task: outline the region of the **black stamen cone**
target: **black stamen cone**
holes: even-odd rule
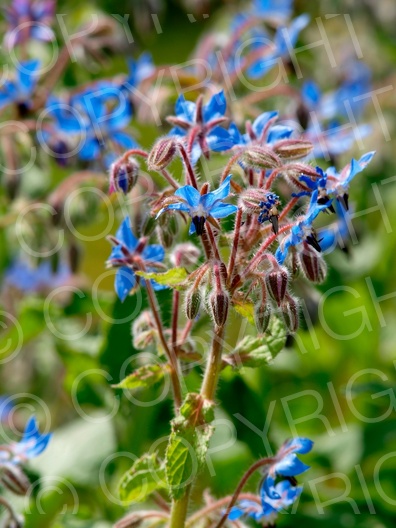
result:
[[[275,235],[276,234],[277,234],[279,229],[278,218],[278,216],[277,215],[273,215],[269,217],[269,220],[272,225],[272,229]]]
[[[308,235],[306,239],[306,242],[319,252],[322,252],[319,242],[314,234],[310,234],[312,235]]]
[[[327,196],[323,196],[319,198],[318,198],[317,202],[319,205],[323,205],[327,203],[329,201],[329,197],[326,195]],[[331,204],[326,208],[333,213],[335,213],[335,210],[332,204]]]
[[[289,481],[292,486],[296,486],[298,483],[297,479],[293,476],[287,476],[286,475],[285,480]]]
[[[205,217],[197,216],[196,216],[192,218],[192,221],[196,229],[196,234],[199,236],[203,235],[205,222],[206,221]]]
[[[348,211],[349,209],[349,195],[346,193],[345,192],[343,196],[338,196],[338,198],[337,198],[345,210]]]

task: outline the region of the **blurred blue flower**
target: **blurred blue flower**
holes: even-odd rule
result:
[[[318,233],[318,238],[320,238],[320,246],[323,252],[332,252],[338,245],[344,252],[348,253],[347,241],[350,235],[351,229],[351,220],[350,213],[343,207],[339,201],[335,201],[335,210],[337,214],[337,221],[322,229]]]
[[[290,52],[296,45],[300,33],[308,24],[311,18],[306,14],[302,14],[291,22],[289,26],[281,26],[277,28],[273,43],[270,44],[273,49],[269,54],[265,54],[263,58],[254,63],[248,70],[250,77],[255,78],[260,78],[278,64],[280,59],[284,59],[287,60],[290,56]],[[253,47],[258,48],[263,46],[262,39],[255,44],[253,42]]]
[[[109,237],[114,246],[111,252],[108,262],[108,266],[118,268],[115,279],[115,290],[119,299],[123,302],[131,291],[135,289],[139,284],[145,285],[145,279],[137,278],[135,271],[143,269],[148,272],[157,270],[163,267],[159,264],[163,261],[165,254],[164,248],[160,245],[147,245],[147,238],[137,238],[132,231],[131,226],[130,218],[126,217],[118,229],[115,237]],[[154,281],[150,281],[154,289],[162,289],[165,287],[160,285]]]
[[[46,448],[52,436],[52,433],[42,434],[40,433],[36,417],[33,415],[27,422],[22,438],[19,442],[14,442],[7,446],[6,449],[0,449],[0,462],[7,462],[13,464],[20,464],[24,463],[28,460],[36,457],[42,453]]]
[[[13,262],[6,271],[5,276],[5,285],[11,286],[25,292],[37,292],[43,290],[55,288],[66,283],[71,277],[71,273],[68,265],[62,262],[56,271],[53,271],[50,260],[42,261],[36,268],[32,267],[29,263],[20,259]]]
[[[252,500],[241,500],[237,506],[233,507],[228,517],[232,521],[237,520],[246,515],[247,516],[253,518],[256,522],[260,522],[263,526],[270,525],[274,525],[278,512],[282,512],[285,508],[293,504],[302,492],[302,487],[294,487],[289,480],[284,480],[276,484],[274,488],[278,498],[272,498],[267,495],[264,484],[261,487],[260,494],[261,504]]]
[[[215,218],[224,218],[236,212],[238,208],[235,205],[223,203],[230,193],[230,187],[231,175],[229,175],[217,190],[201,195],[199,191],[193,187],[189,185],[184,186],[176,190],[174,196],[179,197],[180,201],[166,206],[158,213],[157,217],[164,212],[168,210],[177,210],[187,212],[192,219],[189,234],[197,233],[197,235],[202,235],[204,231],[204,225],[208,217]]]
[[[279,499],[281,496],[275,486],[275,480],[277,476],[291,478],[304,472],[309,469],[309,466],[300,461],[296,454],[305,454],[311,451],[313,445],[313,441],[307,438],[302,438],[298,437],[290,440],[283,444],[274,458],[274,462],[268,467],[267,476],[263,484],[263,489],[268,497],[272,499]]]
[[[297,223],[292,227],[290,232],[281,242],[275,254],[275,257],[280,264],[283,264],[287,256],[289,248],[298,246],[304,242],[311,246],[318,251],[321,252],[321,247],[314,231],[311,225],[320,212],[328,208],[331,204],[331,200],[328,201],[322,204],[318,204],[318,190],[314,190],[311,196],[311,199],[307,213],[299,219]]]
[[[254,16],[268,19],[272,19],[278,22],[284,22],[289,19],[292,13],[293,7],[293,0],[253,0],[252,11]]]
[[[11,400],[9,396],[3,395],[4,396],[0,396],[0,423],[7,423],[9,418],[12,413],[14,409],[14,405]]]
[[[120,87],[109,83],[102,82],[71,98],[68,104],[54,97],[50,99],[47,105],[47,110],[54,120],[54,131],[60,139],[74,137],[77,143],[78,157],[82,160],[89,161],[98,159],[105,149],[114,144],[124,149],[129,149],[137,146],[136,142],[124,131],[131,121],[132,115],[132,105],[125,93]],[[53,140],[53,134],[46,130],[41,130],[42,137],[47,143]],[[114,160],[112,158],[108,160],[108,165]]]
[[[128,87],[137,87],[144,80],[150,76],[155,72],[155,66],[153,62],[151,54],[149,52],[145,52],[140,55],[138,59],[128,59],[128,68],[129,70],[127,78],[123,86],[128,89]]]
[[[54,40],[54,34],[52,30],[49,26],[52,23],[55,11],[56,0],[13,0],[10,6],[5,8],[5,13],[8,24],[8,28],[5,37],[5,44],[8,49],[13,48],[15,45],[26,42],[31,39],[47,42]]]
[[[14,80],[10,80],[6,79],[0,87],[0,109],[10,104],[15,103],[21,107],[21,110],[28,110],[31,102],[31,98],[36,87],[38,70],[40,66],[40,61],[36,60],[27,60],[29,61],[20,62],[16,71],[16,76]]]
[[[191,152],[191,160],[194,165],[203,153],[205,157],[209,157],[209,150],[219,152],[231,149],[233,145],[231,137],[228,131],[218,125],[226,121],[225,113],[226,111],[226,99],[223,91],[213,95],[207,104],[203,104],[202,96],[198,99],[197,103],[186,101],[183,94],[178,97],[175,108],[176,116],[171,116],[166,119],[174,126],[168,134],[185,137]]]

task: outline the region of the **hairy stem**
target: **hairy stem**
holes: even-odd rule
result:
[[[189,485],[186,490],[185,495],[181,499],[172,501],[172,505],[171,514],[169,528],[184,528],[186,520],[188,508],[190,491],[191,491],[191,485]]]
[[[222,364],[221,358],[223,345],[224,331],[224,326],[216,327],[213,335],[212,346],[205,373],[200,393],[203,398],[210,401],[214,400],[218,380]]]

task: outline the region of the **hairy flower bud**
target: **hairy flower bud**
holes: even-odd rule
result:
[[[212,315],[215,322],[218,327],[220,327],[224,325],[227,319],[229,304],[229,298],[227,293],[222,290],[211,293],[209,297],[209,304]]]
[[[110,168],[110,179],[109,192],[121,192],[124,194],[128,194],[137,182],[140,167],[137,161],[133,158],[130,158],[125,161],[120,163],[119,161],[112,164]]]
[[[132,332],[133,345],[135,349],[139,350],[143,350],[155,342],[155,339],[157,335],[157,332],[154,319],[152,314],[149,310],[145,310],[136,318],[132,325]]]
[[[171,162],[174,158],[177,152],[176,141],[174,137],[163,137],[158,140],[154,145],[147,159],[147,165],[149,170],[160,171],[166,168]]]
[[[187,242],[188,243],[184,243],[176,245],[173,251],[170,256],[170,259],[173,265],[177,267],[180,266],[186,266],[195,265],[199,258],[201,253],[198,247],[191,243]]]
[[[279,268],[272,270],[265,278],[267,289],[269,293],[279,306],[283,300],[285,296],[287,290],[288,280],[288,273],[285,267],[279,267]]]
[[[250,167],[257,168],[263,170],[269,169],[273,169],[281,165],[281,160],[270,148],[266,147],[256,146],[254,145],[247,148],[244,152],[242,156],[242,161]]]
[[[326,264],[324,260],[317,252],[312,250],[308,244],[304,241],[303,247],[303,251],[299,253],[299,259],[301,267],[307,279],[315,283],[321,283],[326,279],[327,268]]]
[[[15,494],[20,496],[26,495],[30,487],[30,483],[28,479],[22,470],[17,466],[11,463],[5,463],[0,469],[0,483],[6,488]]]
[[[287,298],[282,302],[281,307],[281,311],[284,322],[290,333],[294,333],[298,330],[299,324],[299,307],[297,302],[292,296],[287,296]]]
[[[276,153],[280,156],[285,159],[292,160],[302,158],[307,156],[313,150],[313,146],[311,142],[305,140],[291,139],[287,139],[278,142],[274,144],[273,148]]]
[[[192,289],[186,293],[185,306],[186,315],[188,319],[193,320],[197,317],[200,309],[202,298],[200,291],[197,289]]]
[[[270,305],[264,302],[260,302],[255,306],[254,313],[254,318],[257,330],[260,334],[264,334],[268,328],[271,316],[271,309]]]

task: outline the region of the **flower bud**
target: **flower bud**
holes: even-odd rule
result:
[[[313,146],[311,142],[305,140],[290,139],[277,142],[273,147],[275,152],[283,158],[285,159],[292,160],[302,158],[307,156],[313,150]]]
[[[269,169],[273,169],[280,166],[281,162],[279,158],[270,148],[266,147],[255,146],[253,145],[245,150],[242,156],[242,161],[247,165],[251,167],[256,168],[263,170]]]
[[[186,295],[186,300],[185,307],[186,315],[188,319],[193,320],[197,317],[200,309],[202,297],[200,291],[197,289],[191,289]]]
[[[287,290],[288,280],[288,273],[285,267],[280,267],[276,269],[267,274],[265,278],[267,289],[269,293],[279,306],[283,300],[285,296]]]
[[[193,244],[188,242],[176,245],[173,251],[170,256],[171,263],[176,267],[181,266],[186,266],[195,265],[199,258],[201,253],[198,247]]]
[[[149,170],[160,171],[166,168],[171,162],[174,158],[177,152],[176,141],[174,137],[165,137],[159,139],[154,145],[147,159],[147,165]]]
[[[26,495],[30,487],[30,483],[28,479],[21,469],[17,466],[10,463],[8,463],[3,465],[0,469],[0,483],[6,488],[15,494],[20,496]]]
[[[217,326],[220,327],[224,325],[227,319],[229,304],[229,298],[226,292],[220,290],[209,295],[209,304],[213,318]]]
[[[132,333],[133,345],[135,349],[139,350],[143,350],[150,346],[150,345],[154,343],[157,335],[157,331],[155,326],[155,322],[151,311],[145,310],[138,316],[132,324]]]
[[[116,162],[111,165],[110,170],[110,179],[109,192],[123,192],[125,195],[129,193],[132,188],[133,188],[137,181],[140,167],[136,160],[134,158],[130,158],[123,163]]]
[[[323,258],[316,252],[312,251],[307,243],[303,243],[304,249],[299,255],[300,264],[302,268],[307,279],[315,283],[321,283],[325,280],[327,271],[327,267],[325,262]]]
[[[264,334],[268,327],[270,321],[271,315],[271,309],[270,305],[264,302],[259,302],[255,307],[254,314],[254,318],[257,330],[260,334]]]
[[[297,301],[289,295],[281,305],[281,311],[284,322],[290,333],[294,333],[298,330],[299,324],[299,307]]]

